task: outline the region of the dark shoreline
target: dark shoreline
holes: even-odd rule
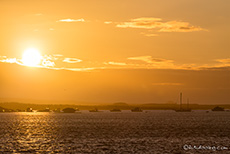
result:
[[[99,110],[111,110],[115,108],[117,109],[124,110],[130,110],[136,107],[138,107],[142,109],[143,110],[172,110],[179,109],[180,105],[178,104],[135,104],[117,103],[105,105],[84,105],[64,104],[30,104],[26,103],[8,102],[3,102],[5,103],[0,103],[0,108],[8,109],[16,111],[19,110],[23,111],[28,108],[33,108],[33,110],[43,110],[47,108],[48,108],[51,110],[68,108],[77,108],[80,110],[91,110],[96,108]],[[211,104],[203,105],[197,104],[190,104],[189,107],[190,109],[195,110],[208,110],[212,109],[217,106],[223,107],[224,109],[229,110],[230,108],[230,104]],[[184,104],[183,103],[182,108],[186,109],[188,105]]]

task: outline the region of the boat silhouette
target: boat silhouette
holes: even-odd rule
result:
[[[143,112],[141,111],[143,110],[138,107],[131,109],[132,112]]]
[[[213,111],[225,111],[223,107],[216,106],[216,107],[211,110]]]
[[[89,112],[99,112],[99,111],[96,107],[95,109],[89,110]]]
[[[76,110],[73,108],[66,108],[62,110],[64,113],[75,113]]]
[[[110,112],[121,112],[121,110],[119,109],[114,109],[110,110]]]

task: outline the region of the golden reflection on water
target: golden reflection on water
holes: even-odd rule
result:
[[[48,150],[52,139],[55,139],[55,125],[53,125],[51,118],[52,115],[50,113],[34,112],[23,112],[19,113],[16,113],[17,117],[16,118],[14,129],[14,139],[17,144],[17,145],[16,149],[20,150],[22,152],[32,152],[42,150]]]

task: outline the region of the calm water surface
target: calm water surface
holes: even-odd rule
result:
[[[128,111],[124,111],[120,113],[113,113],[106,111],[98,113],[90,113],[83,110],[81,114],[65,114],[43,113],[0,113],[0,153],[229,153],[230,150],[222,150],[218,151],[212,150],[186,150],[182,148],[186,145],[192,145],[219,146],[230,147],[230,112],[214,112],[196,111],[189,113],[180,113],[172,111],[146,111],[142,113],[133,113]]]

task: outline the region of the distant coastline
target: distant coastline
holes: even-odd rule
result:
[[[69,108],[77,108],[80,110],[89,110],[95,108],[99,109],[100,110],[111,110],[115,108],[117,108],[121,110],[130,110],[136,107],[138,107],[142,109],[143,110],[172,110],[177,109],[179,108],[179,104],[134,104],[120,103],[116,103],[105,105],[88,105],[62,104],[31,104],[27,103],[9,102],[1,102],[0,105],[0,107],[8,109],[17,110],[24,110],[28,108],[32,108],[36,110],[43,110],[47,108],[48,108],[51,110]],[[189,107],[193,110],[208,110],[212,109],[217,106],[218,106],[222,107],[226,109],[230,109],[230,104],[204,104],[190,104]],[[186,108],[186,104],[184,104],[183,103],[182,108]]]

